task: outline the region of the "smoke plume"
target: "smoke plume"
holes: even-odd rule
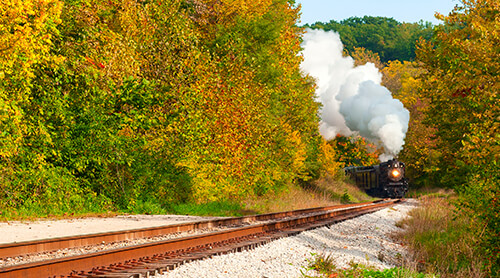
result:
[[[360,66],[354,66],[354,59],[342,56],[343,46],[338,33],[328,32],[308,29],[303,38],[303,52],[304,60],[301,65],[301,69],[315,78],[318,86],[316,92],[318,100],[322,105],[321,112],[320,132],[326,140],[334,138],[338,134],[349,136],[357,133],[367,139],[384,148],[385,152],[379,159],[385,161],[395,156],[402,148],[409,121],[409,113],[399,100],[392,98],[391,92],[386,88],[380,85],[382,76],[374,64],[370,63]]]

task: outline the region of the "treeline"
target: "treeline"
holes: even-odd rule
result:
[[[47,214],[78,211],[129,210],[148,203],[167,209],[177,203],[234,200],[280,190],[295,179],[307,180],[318,175],[321,166],[319,152],[321,139],[317,130],[317,104],[314,100],[314,83],[299,72],[301,28],[297,28],[298,11],[293,2],[285,0],[233,1],[201,0],[109,0],[34,0],[20,1],[6,0],[0,4],[0,208],[3,213]]]
[[[394,89],[396,97],[401,98],[411,112],[410,126],[401,157],[407,161],[414,180],[419,184],[455,189],[460,200],[454,204],[459,216],[468,216],[471,224],[470,232],[477,236],[476,240],[478,253],[487,260],[484,265],[486,272],[492,277],[498,277],[500,262],[500,208],[498,200],[500,193],[500,99],[498,94],[500,90],[500,42],[498,20],[500,13],[500,7],[496,1],[486,0],[464,1],[446,16],[438,15],[443,24],[436,26],[431,39],[420,41],[417,46],[415,63],[394,61],[384,71],[385,78]],[[455,265],[457,271],[466,266]]]
[[[500,6],[497,0],[477,0],[473,1],[462,1],[463,6],[457,8],[447,16],[442,17],[444,24],[437,29],[432,41],[421,42],[416,51],[425,73],[421,77],[421,95],[427,104],[423,110],[425,117],[424,122],[432,127],[435,131],[423,136],[433,143],[426,147],[433,155],[427,169],[432,178],[441,185],[454,188],[459,192],[460,200],[456,207],[471,217],[473,225],[472,229],[478,237],[481,253],[486,255],[488,261],[486,268],[491,277],[497,277],[500,272],[500,207],[498,199],[500,195],[500,77],[500,41],[498,19],[500,15]]]
[[[498,19],[500,12],[498,1],[486,0],[462,1],[448,16],[437,15],[443,23],[434,27],[430,25],[399,23],[391,19],[376,17],[351,18],[341,22],[317,23],[309,27],[337,31],[351,56],[355,58],[357,65],[372,61],[383,73],[382,83],[399,99],[410,112],[410,121],[403,151],[399,154],[399,158],[407,163],[407,173],[410,177],[412,188],[421,186],[452,188],[458,192],[459,201],[454,203],[458,216],[470,218],[470,232],[476,236],[477,254],[486,259],[485,270],[492,277],[497,277],[500,270],[500,208],[499,204],[500,188],[500,98],[498,94],[500,90],[500,43]],[[341,137],[329,142],[336,150],[353,151],[361,148],[344,148],[346,140]],[[452,271],[458,271],[469,266],[454,262]],[[362,155],[363,159],[368,161],[367,155]],[[363,142],[351,140],[347,142]]]
[[[361,47],[378,54],[383,64],[393,60],[406,61],[414,61],[417,41],[421,38],[428,40],[432,37],[433,26],[430,22],[408,23],[401,23],[392,18],[365,16],[363,17],[352,17],[338,22],[334,20],[325,23],[319,22],[310,25],[306,23],[305,27],[316,29],[321,29],[327,31],[334,31],[339,33],[345,49],[349,54],[354,52],[355,48]]]

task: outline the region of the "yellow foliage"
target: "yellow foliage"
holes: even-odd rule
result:
[[[369,62],[374,64],[376,68],[381,69],[385,66],[382,63],[378,54],[371,51],[363,47],[354,47],[354,51],[348,54],[353,58],[355,62],[355,66],[362,65],[363,65]]]
[[[52,35],[58,31],[54,28],[60,23],[60,15],[62,7],[62,2],[55,0],[2,0],[0,4],[0,141],[0,157],[8,158],[18,154],[23,135],[27,129],[22,120],[23,114],[20,108],[20,104],[28,99],[31,80],[34,76],[33,66],[37,64],[57,64],[63,59],[49,54],[52,43]]]
[[[215,1],[219,3],[217,11],[224,15],[224,17],[232,17],[235,15],[245,16],[246,18],[250,19],[261,16],[268,11],[268,7],[272,4],[272,0],[223,0],[219,1]],[[206,2],[212,2],[211,0]]]
[[[2,143],[0,149],[0,157],[7,158],[17,155],[19,151],[18,148],[22,140],[22,135],[26,129],[22,124],[22,116],[20,110],[16,107],[4,100],[2,95],[0,95],[0,127],[2,128],[2,132],[6,132],[10,131],[10,134],[5,135],[1,134]]]
[[[288,143],[287,147],[287,151],[291,157],[292,164],[291,165],[291,172],[298,173],[298,176],[306,180],[307,175],[306,170],[305,161],[307,157],[306,144],[302,141],[299,131],[293,130],[289,124],[283,123],[282,125],[287,135],[286,142]]]
[[[241,18],[246,21],[251,21],[262,16],[268,12],[272,4],[272,0],[203,0],[192,0],[195,15],[191,17],[194,21],[202,27],[202,33],[214,39],[212,36],[216,34],[221,26],[227,27],[235,24],[237,19]]]
[[[320,148],[321,150],[321,164],[323,165],[325,172],[332,176],[332,177],[336,176],[339,170],[342,166],[342,163],[337,160],[336,155],[336,151],[326,140],[322,140]]]
[[[383,76],[383,85],[387,87],[393,94],[397,98],[408,108],[416,104],[418,96],[418,92],[417,91],[420,86],[419,76],[425,72],[425,71],[418,63],[405,61],[402,64],[399,60],[389,61],[386,67],[382,70]]]
[[[64,1],[60,0],[5,0],[0,3],[0,164],[9,166],[13,157],[23,154],[35,165],[67,167],[69,177],[78,172],[75,183],[91,185],[123,207],[136,206],[137,198],[149,190],[163,203],[192,200],[202,202],[241,198],[280,190],[297,178],[306,179],[318,170],[317,109],[312,81],[300,74],[300,40],[301,28],[297,27],[298,10],[291,1],[273,0],[175,0],[163,1],[109,0]],[[11,167],[0,170],[7,173],[17,165]],[[31,187],[24,191],[29,197]]]
[[[3,0],[0,5],[0,78],[2,79],[9,75],[17,75],[20,80],[28,80],[34,77],[33,72],[31,68],[33,64],[50,61],[54,58],[48,55],[51,45],[52,34],[55,32],[55,26],[61,22],[59,17],[62,9],[62,2],[55,0]]]

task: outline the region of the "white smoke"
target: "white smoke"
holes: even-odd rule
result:
[[[402,150],[409,120],[409,112],[405,109],[400,101],[392,98],[391,92],[386,88],[380,85],[382,76],[376,67],[371,63],[355,67],[353,58],[342,56],[343,46],[338,33],[328,32],[321,30],[312,30],[308,29],[303,38],[303,52],[304,60],[301,65],[301,69],[316,79],[318,85],[316,92],[318,100],[322,105],[321,112],[320,133],[328,140],[333,138],[338,134],[348,136],[357,133],[378,145],[383,147],[386,153],[380,156],[380,160],[385,161],[393,157]]]

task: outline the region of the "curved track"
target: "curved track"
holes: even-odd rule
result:
[[[151,228],[64,238],[0,245],[0,257],[5,257],[64,248],[94,244],[106,241],[116,241],[133,238],[148,237],[164,234],[221,226],[230,227],[221,231],[138,245],[83,255],[0,268],[0,277],[51,277],[56,276],[79,277],[147,277],[156,273],[171,269],[184,262],[232,251],[251,248],[277,238],[297,233],[301,231],[326,225],[375,211],[393,204],[399,200],[325,207],[243,217],[221,219],[188,223]]]

